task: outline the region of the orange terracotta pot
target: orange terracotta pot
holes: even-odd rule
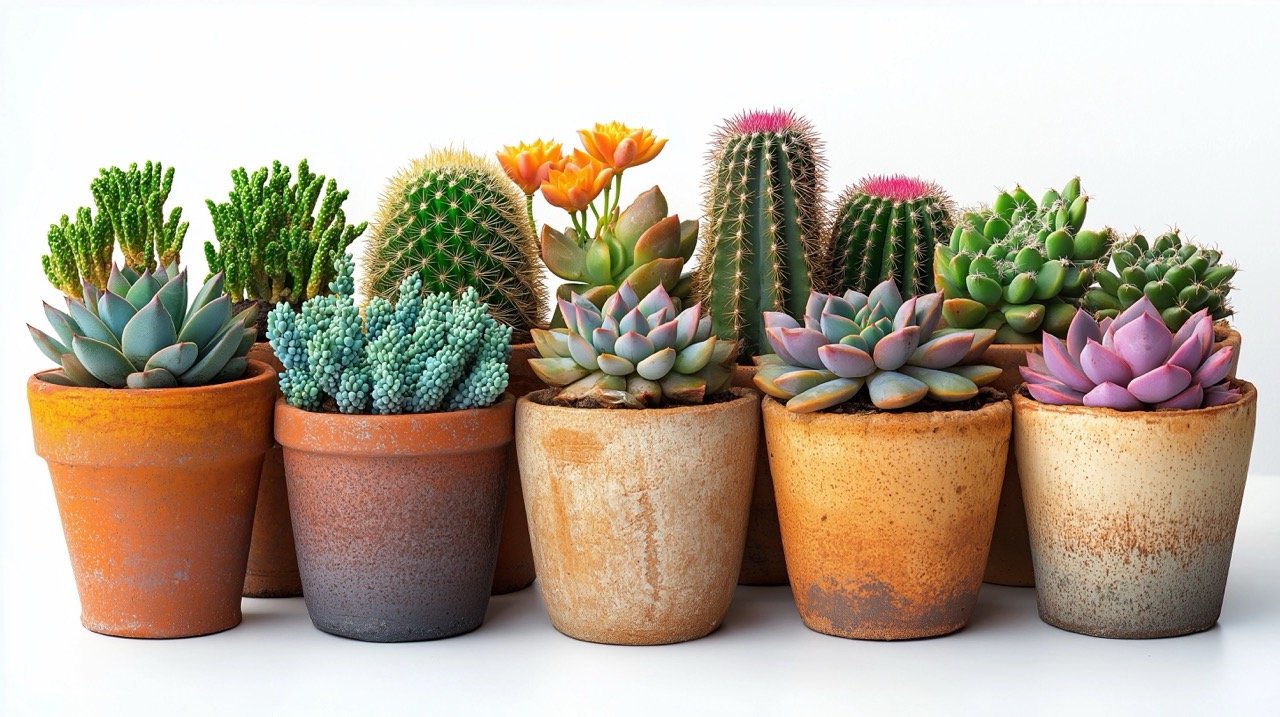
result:
[[[757,444],[757,454],[755,476],[744,553],[738,581],[741,585],[771,586],[788,585],[788,578],[776,506],[774,486],[770,469],[766,442],[762,431]],[[735,371],[734,386],[741,388],[755,389],[753,378],[757,370],[755,366],[738,366]]]
[[[281,447],[274,442],[266,454],[261,474],[250,549],[243,591],[244,597],[267,598],[301,596],[302,590],[292,526],[290,518]],[[260,342],[251,347],[248,357],[265,363],[278,373],[284,370],[268,343]]]
[[[111,635],[145,638],[189,637],[227,630],[241,622],[240,604],[262,458],[271,444],[270,427],[276,374],[261,362],[250,361],[244,379],[205,387],[143,390],[64,387],[29,378],[28,393],[36,451],[48,463],[81,602],[83,624],[90,630]]]
[[[1003,482],[991,545],[984,576],[984,582],[1008,586],[1029,587],[1034,585],[1034,576],[1025,509],[1014,446],[1010,441]],[[1028,351],[1041,352],[1041,344],[992,344],[977,362],[1002,368],[1002,375],[991,386],[1009,396],[1023,381],[1018,368],[1027,364],[1025,358]]]
[[[501,527],[501,537],[492,590],[493,595],[505,594],[521,590],[532,584],[536,575],[514,441],[509,448],[506,498]],[[517,398],[546,387],[529,368],[528,359],[539,357],[533,343],[512,345],[508,366],[510,379],[507,391]]]

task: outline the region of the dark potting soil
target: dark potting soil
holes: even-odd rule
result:
[[[594,398],[588,397],[571,402],[557,401],[553,392],[549,391],[539,391],[529,395],[529,399],[544,406],[550,406],[592,409],[637,410],[600,401]],[[669,403],[659,406],[644,408],[660,410],[671,408],[683,408],[693,406],[715,404],[731,401],[739,397],[730,391],[725,391],[708,396],[699,404]]]
[[[257,334],[255,342],[262,343],[267,341],[266,330],[267,332],[267,315],[275,306],[263,300],[249,299],[246,300],[234,302],[232,306],[232,316],[236,315],[252,306],[257,305],[258,310],[256,320],[256,326]]]
[[[990,387],[982,387],[974,398],[959,402],[945,402],[927,397],[913,405],[901,409],[889,410],[877,408],[862,391],[852,400],[824,410],[828,413],[856,415],[886,413],[925,413],[939,411],[973,411],[1007,399],[1007,394]]]

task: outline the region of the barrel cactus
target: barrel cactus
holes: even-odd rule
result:
[[[783,312],[768,312],[764,318],[768,340],[776,355],[759,356],[755,384],[765,393],[786,403],[788,410],[804,413],[823,410],[854,399],[864,389],[875,408],[889,410],[910,407],[927,397],[944,402],[957,402],[974,398],[981,387],[995,380],[1002,372],[996,367],[972,364],[995,339],[995,329],[940,329],[943,300],[941,293],[926,294],[904,300],[893,280],[885,280],[866,295],[851,290],[840,296],[811,292],[802,324]]]
[[[540,358],[530,359],[530,368],[548,385],[559,388],[554,400],[560,404],[634,408],[678,404],[696,404],[731,387],[737,343],[713,337],[710,319],[704,316],[698,303],[679,311],[661,284],[641,298],[627,281],[599,307],[579,293],[557,303],[567,328],[533,331],[533,339]]]
[[[1049,190],[1039,205],[1019,186],[1012,192],[1001,192],[990,207],[964,213],[947,244],[936,245],[933,266],[935,286],[944,293],[944,320],[953,327],[997,329],[996,343],[1036,343],[1041,330],[1060,337],[1064,335],[1079,303],[1097,272],[1104,267],[1112,241],[1111,229],[1084,230],[1088,199],[1077,178],[1069,181],[1062,191]]]
[[[825,163],[819,138],[808,121],[786,110],[746,112],[724,123],[714,140],[706,180],[703,237],[695,291],[708,310],[716,337],[740,341],[745,355],[758,354],[767,343],[762,313],[781,310],[797,317],[802,314],[811,288],[824,285],[822,275],[825,210],[823,200]]]
[[[1144,295],[1117,316],[1094,320],[1085,309],[1074,314],[1065,342],[1048,333],[1044,335],[1043,355],[1029,352],[1026,365],[1020,369],[1030,395],[1040,402],[1057,405],[1080,405],[1123,410],[1193,409],[1230,403],[1241,394],[1227,382],[1234,349],[1228,345],[1213,351],[1213,320],[1207,309],[1200,309],[1174,332],[1152,301]]]
[[[827,245],[830,251],[829,292],[838,294],[850,289],[862,293],[868,292],[884,280],[893,279],[906,297],[933,291],[931,264],[936,243],[946,241],[953,229],[953,202],[938,184],[902,175],[867,177],[847,189],[838,201]]]
[[[200,386],[241,378],[247,367],[246,354],[256,338],[256,306],[233,316],[229,297],[223,291],[223,276],[217,273],[207,281],[187,306],[187,273],[173,266],[139,274],[127,266],[121,269],[113,267],[103,292],[85,282],[81,299],[67,299],[68,313],[45,304],[45,311],[57,338],[28,326],[38,348],[62,367],[39,375],[42,380],[61,385],[143,389]]]
[[[363,310],[354,302],[354,262],[348,253],[336,262],[337,275],[328,288],[333,293],[308,299],[298,312],[282,301],[268,314],[267,333],[272,348],[285,369],[280,378],[280,388],[289,404],[307,411],[335,410],[347,414],[386,414],[418,413],[487,407],[498,401],[508,385],[507,365],[512,327],[497,322],[472,286],[457,296],[448,291],[423,294],[421,275],[411,272],[403,278],[393,300],[375,295]]]
[[[461,149],[435,149],[391,180],[366,245],[362,291],[365,296],[393,297],[408,274],[419,275],[424,291],[460,294],[467,287],[475,288],[498,320],[512,327],[522,338],[531,327],[541,325],[546,294],[538,261],[538,246],[532,233],[523,194],[495,163]]]
[[[1096,273],[1097,286],[1086,293],[1085,305],[1097,318],[1114,317],[1145,296],[1159,312],[1170,330],[1176,331],[1195,314],[1203,309],[1215,320],[1224,320],[1233,313],[1227,299],[1236,268],[1221,262],[1221,252],[1183,241],[1178,230],[1174,229],[1150,242],[1140,233],[1117,243],[1110,259],[1115,271],[1104,269]]]

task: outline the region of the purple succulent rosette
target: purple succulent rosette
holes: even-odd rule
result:
[[[1213,318],[1203,309],[1189,318],[1176,333],[1171,331],[1151,301],[1144,297],[1115,317],[1095,321],[1084,309],[1075,313],[1065,341],[1045,333],[1042,356],[1029,352],[1026,366],[1020,369],[1029,393],[1039,402],[1056,405],[1080,405],[1123,410],[1195,409],[1231,403],[1241,394],[1227,382],[1233,351],[1229,345],[1213,351]]]

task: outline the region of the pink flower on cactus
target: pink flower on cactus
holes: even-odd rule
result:
[[[802,121],[790,110],[774,109],[765,111],[759,110],[745,112],[731,119],[728,125],[728,130],[735,133],[748,134],[762,132],[774,133],[796,128]]]
[[[939,196],[944,192],[938,185],[921,179],[900,174],[892,175],[874,175],[863,178],[855,187],[855,191],[869,196],[891,200],[895,202],[904,202],[911,201],[928,196]]]

